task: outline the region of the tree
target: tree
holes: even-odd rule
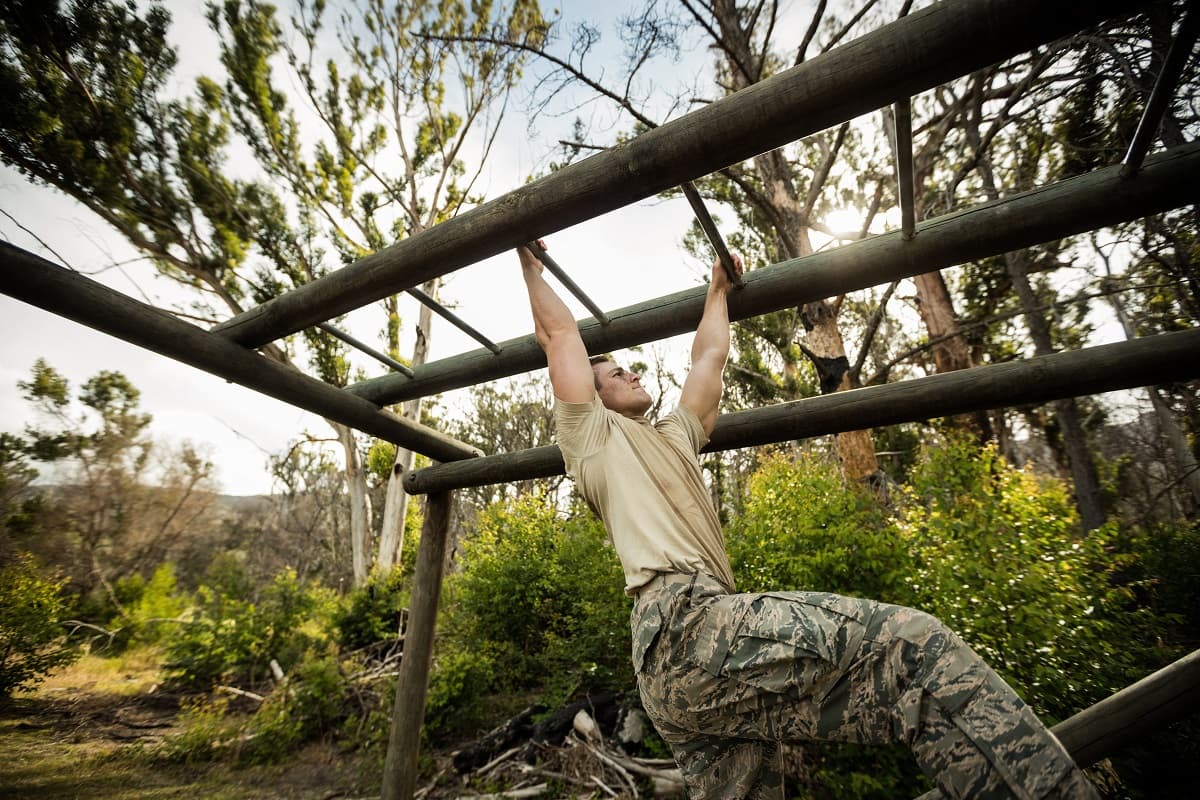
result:
[[[83,203],[152,260],[160,271],[197,291],[188,313],[210,322],[326,273],[333,257],[345,263],[440,221],[477,201],[464,159],[465,148],[478,145],[482,162],[495,138],[507,92],[519,74],[520,58],[497,48],[462,48],[413,39],[413,29],[449,32],[501,30],[505,37],[539,39],[547,27],[535,2],[516,0],[510,5],[363,0],[345,11],[337,31],[325,28],[325,2],[299,2],[287,36],[274,7],[256,0],[229,0],[209,7],[209,20],[219,37],[224,80],[200,77],[191,97],[172,97],[167,81],[177,58],[167,39],[169,14],[157,3],[140,16],[134,6],[100,1],[70,6],[18,1],[0,23],[0,44],[7,56],[0,71],[0,95],[16,112],[0,125],[0,156],[36,183],[59,189]],[[359,445],[353,431],[334,424],[345,457],[355,580],[366,578],[372,529]],[[341,386],[352,377],[342,345],[321,331],[309,330],[303,336],[309,358],[322,378]],[[395,297],[385,301],[387,349],[398,350],[400,320]],[[299,358],[295,341],[265,346],[267,356],[287,363]],[[392,493],[385,528],[404,518],[403,493]],[[299,99],[284,90],[276,71],[282,65],[301,88]],[[425,315],[414,360],[424,358],[429,320]],[[378,556],[384,565],[396,557],[389,543]],[[246,175],[230,174],[233,163],[247,164]],[[398,454],[397,486],[408,457]],[[254,161],[233,157],[248,150]]]
[[[40,425],[28,427],[20,446],[33,460],[57,466],[57,485],[46,492],[54,501],[45,513],[43,535],[29,545],[65,568],[77,592],[85,596],[102,586],[111,602],[121,606],[111,588],[116,581],[139,574],[146,578],[167,557],[180,552],[207,521],[212,500],[211,465],[186,443],[156,465],[154,456],[163,450],[147,435],[151,417],[138,409],[140,393],[120,372],[102,371],[82,384],[73,403],[69,382],[41,358],[32,368],[30,380],[18,382],[25,398],[39,410]]]

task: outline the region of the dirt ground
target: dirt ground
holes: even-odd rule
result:
[[[109,800],[165,800],[172,797],[193,800],[329,800],[378,796],[378,766],[364,763],[364,758],[339,752],[335,746],[311,744],[286,764],[237,768],[222,763],[174,764],[154,755],[156,745],[175,728],[183,696],[161,691],[155,685],[133,685],[140,677],[129,674],[126,685],[114,686],[111,680],[88,680],[86,673],[72,678],[70,672],[30,694],[18,695],[0,710],[0,798],[16,800],[51,798],[105,798]]]

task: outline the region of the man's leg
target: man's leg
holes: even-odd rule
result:
[[[950,797],[1096,798],[1095,791],[1059,743],[1004,681],[952,632],[932,616],[904,607],[819,593],[792,592],[752,596],[717,672],[738,686],[752,685],[770,696],[790,696],[793,701],[770,708],[772,736],[783,739],[870,742],[901,741],[909,744],[923,769]]]
[[[681,771],[689,800],[785,800],[783,781],[779,766],[778,743],[749,739],[740,739],[721,736],[707,736],[686,732],[674,732],[666,725],[660,732],[671,747],[674,758]]]

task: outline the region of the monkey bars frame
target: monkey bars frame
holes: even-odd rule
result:
[[[412,798],[452,489],[562,473],[556,447],[489,455],[380,406],[539,368],[546,362],[532,335],[495,345],[456,317],[451,320],[479,340],[485,348],[412,368],[340,390],[253,352],[257,347],[360,307],[546,235],[680,185],[724,264],[732,261],[691,180],[894,103],[902,230],[753,271],[729,298],[731,318],[741,319],[1193,204],[1200,180],[1200,146],[1193,144],[1145,157],[1196,36],[1196,2],[1192,2],[1123,164],[927,221],[913,219],[910,97],[1142,5],[1124,0],[951,0],[924,8],[880,29],[406,239],[205,331],[6,243],[0,243],[1,292],[444,462],[407,476],[407,491],[430,494],[385,772],[384,799]],[[1173,334],[847,392],[721,416],[708,449],[729,449],[912,420],[1200,377],[1200,328]],[[1078,759],[1095,760],[1123,743],[1132,723],[1153,728],[1196,707],[1200,656],[1196,653],[1055,728]],[[693,329],[702,311],[705,289],[698,287],[607,313],[587,301],[595,316],[579,324],[591,352],[627,347]]]

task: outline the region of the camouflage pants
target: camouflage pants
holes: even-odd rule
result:
[[[908,608],[817,592],[730,594],[709,576],[663,575],[641,590],[632,610],[633,659],[643,703],[660,734],[671,747],[692,799],[781,798],[783,789],[777,754],[779,742],[830,741],[865,743],[903,742],[911,747],[919,763],[945,796],[977,798],[1097,798],[1096,792],[1061,745],[1007,685],[953,633],[932,616]]]

